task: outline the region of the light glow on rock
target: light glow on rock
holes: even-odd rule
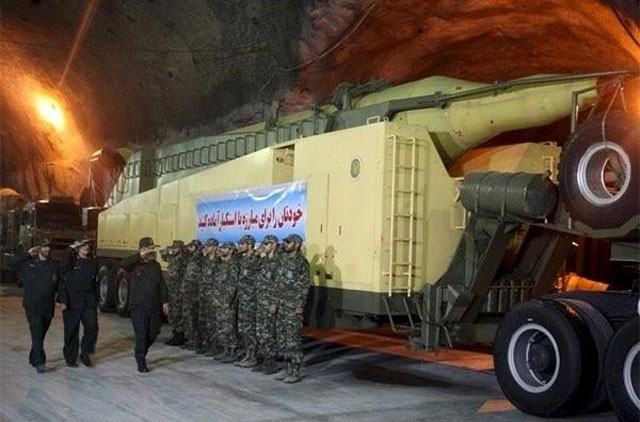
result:
[[[64,114],[60,105],[52,98],[44,96],[38,96],[36,103],[36,107],[42,119],[53,126],[58,131],[64,129],[65,123]]]

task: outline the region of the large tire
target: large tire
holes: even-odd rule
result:
[[[494,363],[497,379],[504,394],[517,408],[526,413],[546,417],[561,416],[579,413],[587,407],[597,384],[598,371],[591,368],[597,368],[597,351],[587,327],[577,314],[562,303],[533,300],[515,306],[504,318],[499,325],[494,345]]]
[[[99,296],[99,308],[101,312],[106,313],[114,312],[115,308],[115,303],[116,281],[113,266],[106,263],[100,265],[98,272]]]
[[[612,111],[606,115],[604,128],[605,140],[602,135],[602,124],[604,116],[591,119],[580,126],[569,141],[563,148],[560,164],[560,179],[559,183],[560,197],[574,220],[578,220],[595,229],[618,228],[639,213],[640,171],[639,167],[640,143],[640,120],[632,114],[618,111]]]
[[[605,372],[605,382],[610,401],[618,418],[624,422],[636,422],[640,420],[640,319],[636,317],[623,325],[615,334],[610,343],[606,357]]]
[[[575,299],[560,298],[556,300],[566,304],[576,312],[585,323],[588,328],[596,348],[598,356],[598,375],[597,386],[589,403],[585,410],[588,413],[601,411],[606,409],[608,404],[608,398],[604,380],[604,371],[605,359],[609,343],[614,333],[613,329],[607,319],[603,316],[601,312],[587,302]]]
[[[130,282],[129,278],[130,276],[128,272],[122,270],[118,273],[117,280],[117,288],[115,296],[116,308],[118,314],[123,317],[130,317],[130,309],[129,305],[130,297]]]

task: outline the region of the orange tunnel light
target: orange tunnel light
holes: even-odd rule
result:
[[[46,97],[39,97],[36,102],[36,107],[42,119],[53,126],[56,130],[60,130],[64,128],[65,121],[63,112],[61,107],[54,99]]]

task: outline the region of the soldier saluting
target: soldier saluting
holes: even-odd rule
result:
[[[29,357],[29,363],[36,368],[37,373],[42,373],[46,371],[46,355],[44,349],[44,340],[54,314],[56,293],[59,293],[60,285],[58,264],[50,258],[50,243],[49,239],[45,239],[37,246],[33,247],[26,253],[22,253],[15,256],[11,263],[20,275],[23,282],[23,304],[28,322],[32,341],[32,345]]]
[[[160,307],[165,314],[169,314],[168,293],[159,263],[155,260],[156,254],[154,240],[149,237],[142,237],[139,242],[139,252],[123,260],[121,266],[132,274],[132,281],[130,289],[130,300],[131,318],[135,335],[135,356],[139,372],[145,373],[149,371],[146,362],[146,356],[149,348],[154,342],[160,331],[161,325]]]
[[[98,331],[97,305],[99,300],[99,290],[97,278],[97,267],[95,259],[91,255],[91,239],[86,239],[72,243],[67,249],[61,261],[61,270],[63,274],[63,279],[60,297],[61,301],[67,305],[63,313],[64,329],[64,343],[63,354],[68,367],[77,367],[78,352],[80,348],[80,359],[85,366],[91,367],[92,363],[89,356],[94,352]],[[82,323],[84,331],[81,344],[79,340],[79,333],[80,323]]]

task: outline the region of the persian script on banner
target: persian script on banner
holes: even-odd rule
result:
[[[305,239],[305,232],[307,216],[307,200],[306,181],[296,182],[235,191],[214,195],[199,197],[197,203],[197,221],[196,238],[203,242],[210,238],[214,238],[221,242],[228,241],[237,242],[243,235],[252,234],[259,243],[267,234],[274,234],[280,239],[294,233]]]

